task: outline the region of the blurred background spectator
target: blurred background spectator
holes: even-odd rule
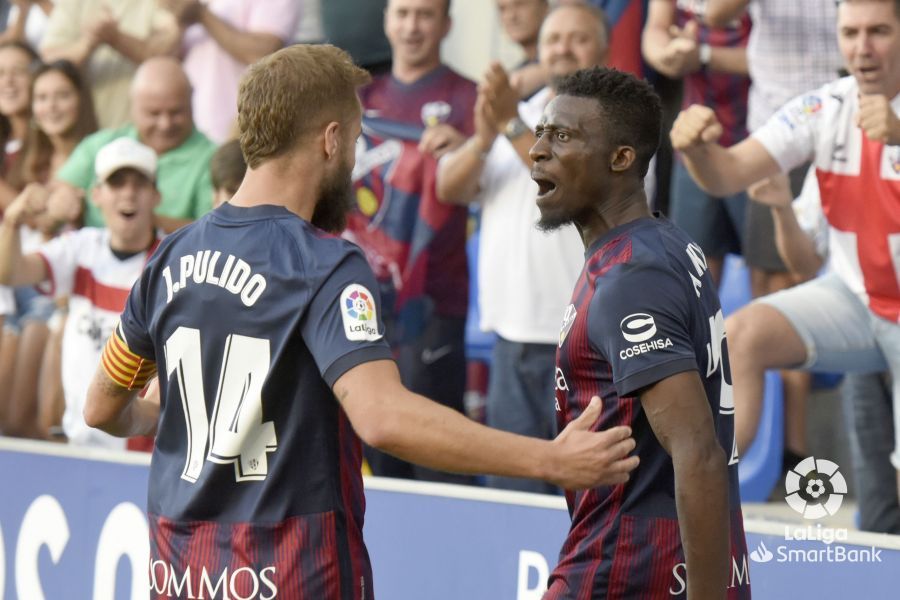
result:
[[[211,158],[210,165],[211,182],[214,189],[213,208],[217,207],[231,198],[239,188],[246,172],[247,166],[238,140],[230,140],[218,148]]]
[[[538,60],[538,37],[542,23],[549,9],[548,0],[496,0],[501,23],[505,32],[513,42],[520,46],[524,59],[510,71],[510,83],[522,99],[526,99],[547,84],[548,76]]]
[[[476,86],[441,62],[440,46],[451,27],[447,0],[389,0],[384,18],[384,27],[393,52],[392,71],[378,77],[360,93],[364,112],[363,135],[357,148],[356,189],[357,207],[349,214],[346,237],[363,248],[379,282],[388,339],[396,355],[403,383],[409,388],[462,412],[466,372],[464,337],[468,290],[465,245],[467,211],[462,207],[446,207],[437,201],[434,184],[437,158],[459,146],[472,133]],[[466,482],[469,478],[427,470],[368,448],[367,456],[374,475]]]
[[[237,89],[242,75],[248,65],[284,46],[296,33],[300,7],[296,0],[271,0],[264,2],[249,0],[211,0],[206,3],[195,0],[160,0],[160,4],[173,14],[178,24],[180,35],[174,50],[181,55],[186,73],[193,87],[193,111],[197,128],[217,144],[231,138],[236,128],[237,106]]]
[[[164,54],[173,46],[179,30],[172,15],[158,6],[156,0],[120,0],[111,4],[105,0],[57,0],[39,48],[43,59],[48,62],[59,59],[66,59],[86,70],[101,128],[118,127],[126,123],[129,117],[129,86],[139,64],[148,58]]]
[[[492,355],[485,419],[491,427],[550,440],[556,435],[556,414],[553,400],[555,385],[564,385],[555,376],[556,353],[562,319],[584,262],[584,245],[575,227],[570,225],[548,234],[535,228],[540,215],[536,204],[522,199],[536,197],[537,187],[530,175],[531,160],[527,153],[535,141],[533,132],[546,105],[553,99],[555,82],[579,69],[602,65],[607,55],[607,32],[603,12],[589,4],[572,4],[553,8],[541,27],[539,41],[541,67],[549,76],[550,85],[526,101],[518,102],[519,92],[499,64],[493,64],[484,77],[475,110],[475,133],[462,147],[442,159],[438,174],[438,195],[443,201],[459,204],[475,202],[482,208],[477,277],[481,329],[498,334]],[[490,487],[554,494],[552,485],[536,481],[490,476],[485,479]]]
[[[62,183],[56,197],[65,197],[71,219],[76,220],[84,209],[84,224],[91,226],[102,226],[104,222],[99,210],[91,201],[91,190],[95,181],[94,162],[98,151],[113,139],[130,136],[154,150],[159,156],[157,187],[162,195],[162,200],[156,211],[157,225],[168,233],[208,212],[212,205],[212,188],[209,177],[209,162],[216,146],[194,126],[191,105],[191,86],[181,65],[172,57],[151,58],[140,66],[130,88],[132,123],[123,127],[101,130],[83,140],[57,173],[57,180]]]

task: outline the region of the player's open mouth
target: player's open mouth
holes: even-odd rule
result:
[[[555,182],[538,175],[533,174],[532,177],[538,186],[538,192],[537,199],[542,199],[551,195],[556,190],[557,186]]]
[[[129,220],[135,217],[137,213],[137,211],[129,210],[120,210],[119,213],[121,217],[127,220]]]

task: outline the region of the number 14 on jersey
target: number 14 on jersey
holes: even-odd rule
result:
[[[229,335],[226,340],[212,418],[208,418],[203,379],[200,330],[180,326],[167,340],[165,346],[165,360],[168,379],[175,375],[184,411],[187,439],[187,454],[181,478],[193,483],[199,478],[205,459],[213,463],[234,465],[236,482],[264,480],[268,472],[267,453],[278,449],[273,421],[262,422],[261,390],[270,368],[270,344],[268,340],[233,334]]]

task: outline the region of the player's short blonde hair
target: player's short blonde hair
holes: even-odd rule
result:
[[[369,73],[355,65],[347,53],[331,45],[308,45],[298,44],[278,51],[262,59],[250,67],[240,84],[238,100],[238,120],[241,147],[248,166],[253,169],[268,160],[282,156],[294,149],[304,136],[319,129],[330,121],[346,121],[349,115],[356,115],[358,110],[357,88],[370,81]]]

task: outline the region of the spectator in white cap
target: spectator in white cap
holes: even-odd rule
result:
[[[152,149],[131,138],[117,138],[98,151],[95,163],[96,181],[92,196],[106,223],[106,228],[88,227],[67,233],[41,246],[36,252],[24,255],[20,251],[19,224],[27,218],[48,211],[53,218],[56,209],[42,186],[30,185],[15,199],[5,213],[0,229],[0,285],[42,285],[45,292],[57,297],[69,296],[69,314],[63,335],[62,362],[62,378],[66,404],[62,427],[71,443],[121,449],[146,447],[146,441],[115,438],[85,425],[81,414],[90,377],[99,363],[103,344],[115,326],[129,292],[160,239],[154,225],[153,211],[161,199],[156,184],[157,156]]]

